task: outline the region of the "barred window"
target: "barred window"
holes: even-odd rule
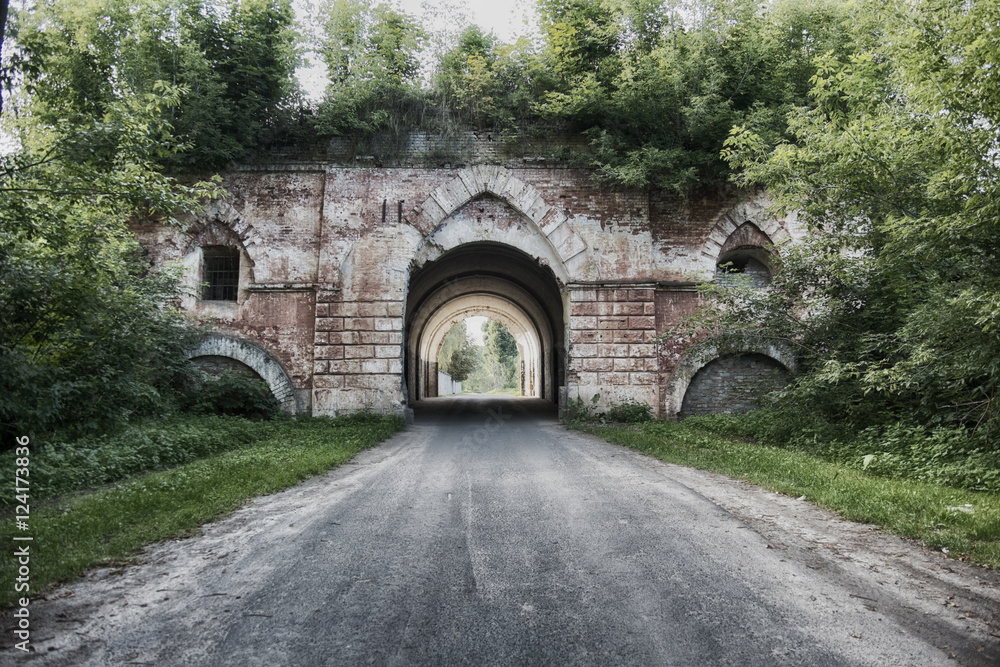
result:
[[[239,266],[240,254],[238,249],[224,246],[213,246],[203,248],[204,286],[202,300],[231,301],[237,301],[239,279]]]

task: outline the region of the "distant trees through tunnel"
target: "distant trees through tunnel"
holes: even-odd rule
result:
[[[506,393],[520,395],[523,378],[523,364],[515,338],[503,324],[485,317],[480,316],[467,318],[455,323],[443,339],[438,357],[438,368],[449,375],[454,382],[462,383],[462,393]]]

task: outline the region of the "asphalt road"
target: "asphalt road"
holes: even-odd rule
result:
[[[837,521],[828,514],[792,530],[765,514],[804,516],[818,510],[737,483],[663,464],[561,427],[549,407],[531,399],[486,398],[425,400],[414,426],[335,472],[257,502],[205,530],[205,536],[154,547],[143,566],[94,574],[57,600],[37,604],[35,665],[157,665],[907,665],[999,664],[1000,652],[990,633],[995,599],[976,600],[979,625],[971,625],[939,599],[952,586],[961,600],[976,597],[975,585],[995,591],[996,578],[950,580],[921,582],[919,589],[930,594],[908,600],[908,571],[885,574],[859,557],[808,546],[830,542],[820,533]],[[867,529],[850,525],[847,529],[864,536]]]

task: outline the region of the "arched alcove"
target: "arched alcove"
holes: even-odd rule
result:
[[[244,339],[234,336],[215,333],[204,336],[196,347],[188,352],[188,357],[194,361],[204,359],[212,363],[219,364],[219,358],[231,359],[250,369],[265,381],[278,401],[283,411],[294,414],[302,410],[297,404],[291,380],[279,361],[270,353],[256,344]]]
[[[720,249],[716,265],[716,282],[723,284],[744,280],[752,287],[765,287],[770,283],[774,258],[771,252],[772,243],[770,237],[752,222],[745,222],[732,232]]]
[[[702,367],[694,375],[684,395],[679,416],[684,417],[701,414],[742,413],[758,407],[762,396],[787,384],[789,372],[781,363],[769,356],[757,353],[740,353],[720,356]]]
[[[667,419],[676,419],[682,416],[685,398],[692,383],[700,371],[719,359],[730,357],[750,356],[763,357],[771,361],[790,375],[794,374],[797,368],[795,358],[791,351],[783,346],[771,344],[762,344],[749,346],[737,352],[723,352],[713,347],[700,348],[682,358],[674,370],[664,390],[664,412]]]

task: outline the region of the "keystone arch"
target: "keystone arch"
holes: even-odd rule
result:
[[[577,272],[587,261],[587,244],[574,230],[565,212],[546,203],[537,189],[515,177],[509,169],[495,165],[477,165],[460,170],[457,177],[434,190],[424,202],[413,209],[412,224],[423,234],[429,237],[441,228],[455,212],[477,198],[493,196],[503,201],[534,225],[551,248],[549,264],[563,283],[568,282],[566,271]],[[428,256],[424,260],[437,258]]]

